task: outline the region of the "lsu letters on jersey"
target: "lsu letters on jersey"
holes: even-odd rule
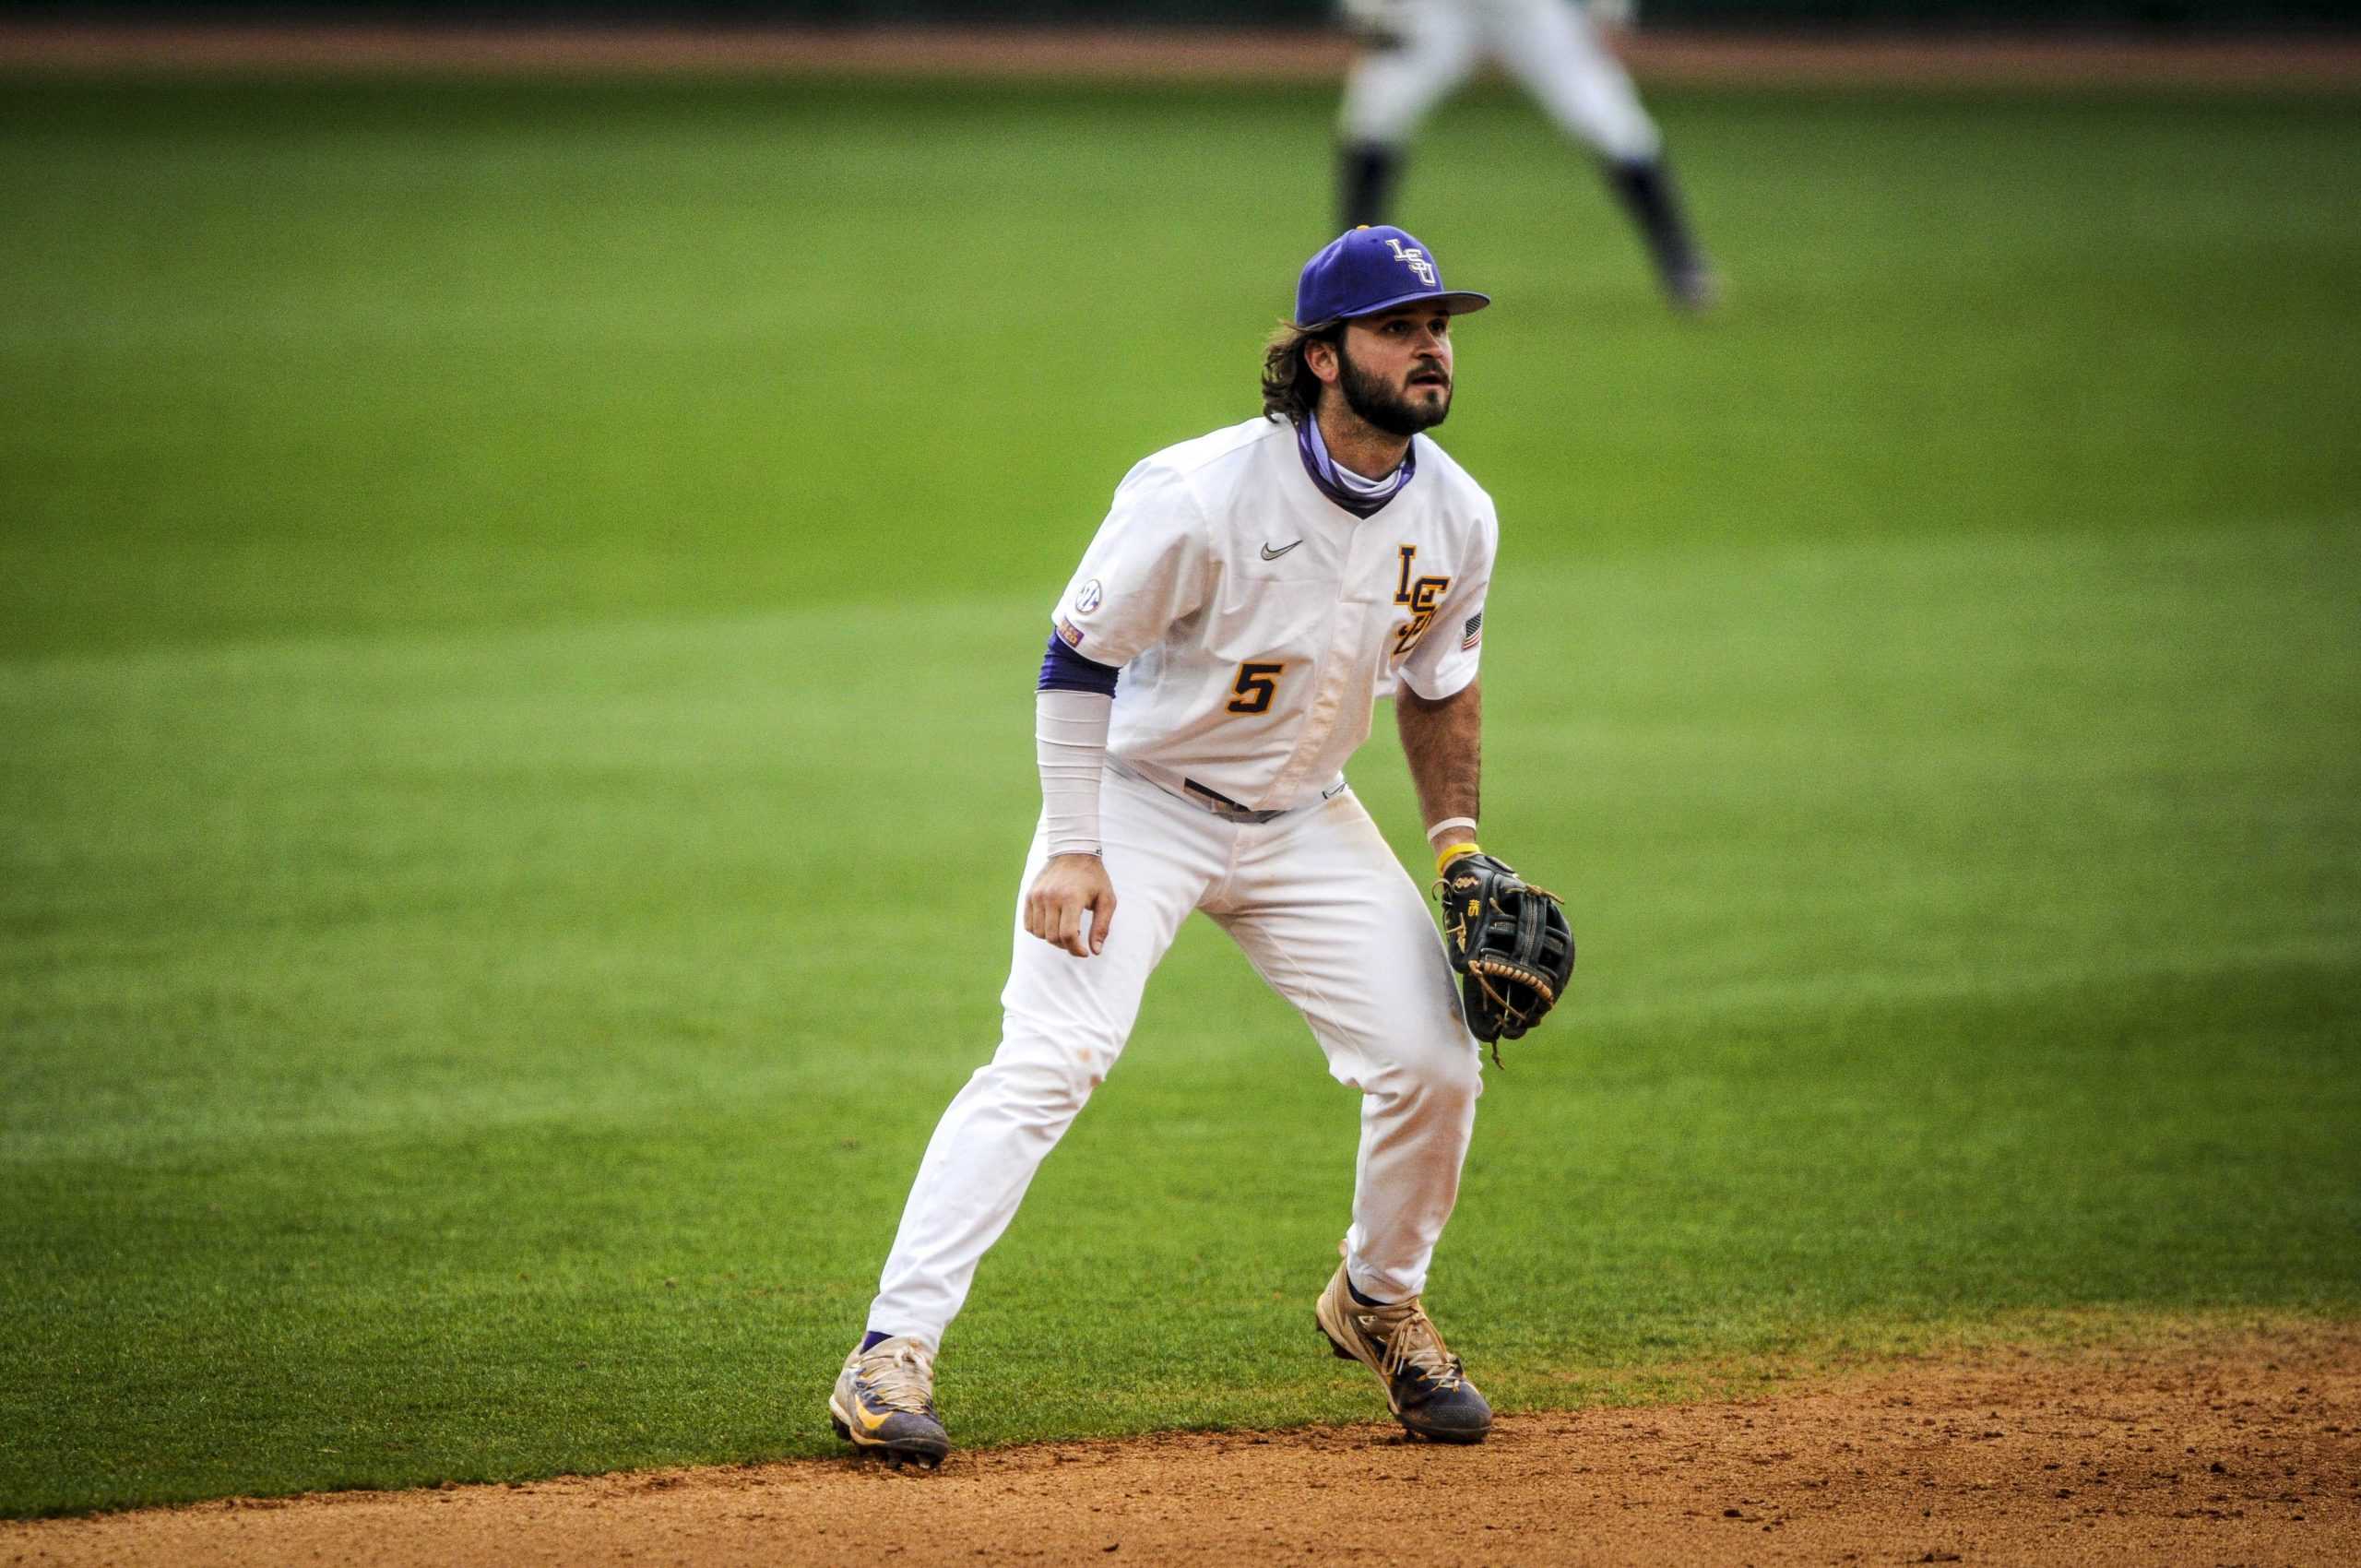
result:
[[[1057,635],[1086,659],[1122,668],[1108,740],[1111,761],[1176,795],[1212,793],[1252,811],[1289,811],[1335,790],[1346,762],[1370,733],[1373,701],[1403,685],[1429,700],[1451,696],[1475,680],[1499,530],[1490,497],[1427,435],[1414,436],[1415,478],[1366,519],[1336,505],[1306,473],[1290,424],[1260,417],[1157,452],[1132,469],[1053,614]]]

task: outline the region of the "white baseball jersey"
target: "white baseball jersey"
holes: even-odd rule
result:
[[[1174,793],[1211,792],[1252,811],[1289,810],[1336,788],[1345,764],[1370,734],[1373,702],[1403,684],[1430,700],[1455,695],[1476,678],[1499,529],[1491,498],[1428,436],[1413,437],[1414,477],[1385,506],[1365,519],[1334,503],[1305,472],[1292,425],[1261,417],[1157,452],[1133,468],[1053,614],[1057,634],[1085,659],[1122,668],[1112,712],[1108,753],[1116,764]]]

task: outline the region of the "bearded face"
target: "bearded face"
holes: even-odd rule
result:
[[[1441,424],[1449,413],[1453,389],[1448,354],[1425,347],[1405,353],[1396,345],[1381,343],[1381,358],[1400,362],[1393,370],[1355,358],[1345,340],[1336,344],[1339,371],[1338,388],[1351,410],[1371,427],[1406,438]]]

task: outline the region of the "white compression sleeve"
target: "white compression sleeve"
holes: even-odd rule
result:
[[[1037,754],[1044,803],[1044,831],[1048,854],[1100,853],[1098,802],[1113,697],[1093,692],[1054,689],[1037,692]]]

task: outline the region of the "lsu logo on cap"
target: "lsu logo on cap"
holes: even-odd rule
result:
[[[1436,285],[1437,274],[1434,267],[1419,249],[1413,247],[1406,249],[1398,240],[1388,237],[1387,242],[1395,258],[1410,268],[1423,286],[1431,288]]]

